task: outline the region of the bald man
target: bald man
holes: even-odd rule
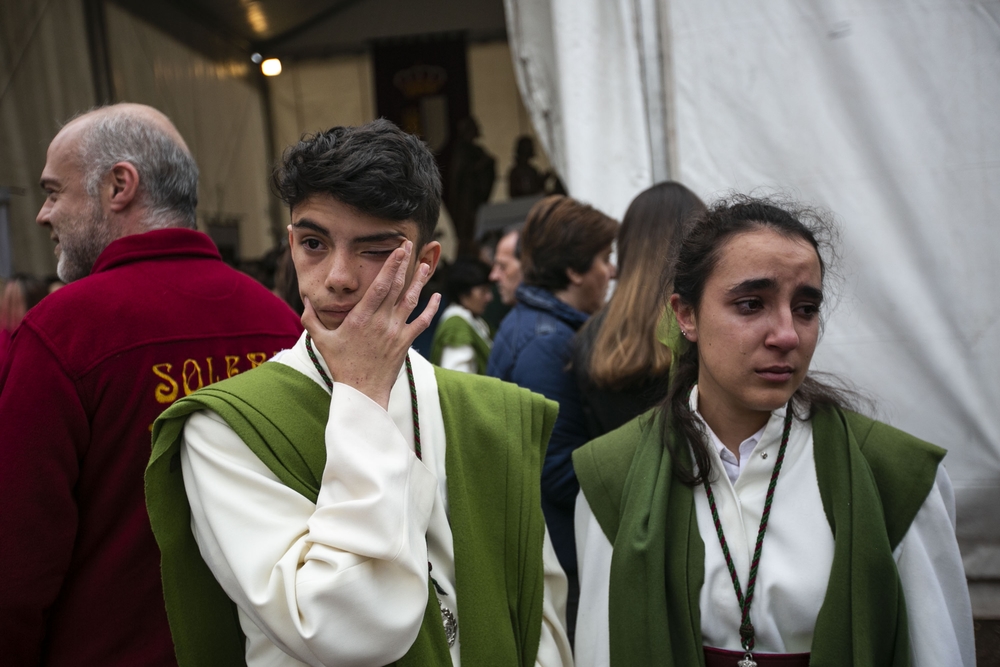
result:
[[[163,601],[158,550],[146,516],[142,477],[150,452],[150,427],[157,416],[175,400],[200,387],[248,370],[295,342],[302,328],[293,312],[265,288],[225,265],[210,238],[195,229],[198,170],[186,144],[166,116],[148,106],[124,104],[94,110],[70,121],[51,142],[40,182],[46,198],[36,220],[54,240],[58,275],[67,285],[30,311],[15,334],[0,374],[0,607],[0,662],[6,665],[143,666],[176,664]]]

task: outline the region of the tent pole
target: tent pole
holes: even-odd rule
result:
[[[107,33],[104,5],[104,0],[84,0],[83,4],[90,61],[94,86],[95,100],[98,105],[106,105],[116,103],[116,98],[108,48]]]
[[[671,149],[668,128],[668,92],[665,86],[665,48],[661,26],[659,0],[633,0],[636,36],[640,62],[640,69],[648,132],[653,184],[671,179]]]
[[[266,131],[266,140],[265,144],[267,155],[268,177],[280,158],[280,150],[277,145],[275,135],[276,130],[272,102],[271,87],[266,77],[260,72],[259,67],[250,74],[257,86],[263,117],[263,121]],[[268,203],[271,233],[275,247],[279,247],[285,237],[286,214],[283,206],[279,199],[268,188]]]

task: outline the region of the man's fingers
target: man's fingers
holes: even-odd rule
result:
[[[427,283],[430,277],[430,268],[428,264],[422,262],[418,266],[410,286],[405,293],[400,299],[400,304],[404,309],[403,315],[408,318],[419,302],[420,295],[423,288]]]
[[[365,319],[376,311],[388,300],[390,304],[395,302],[395,294],[390,301],[388,298],[393,290],[395,282],[402,266],[404,273],[403,279],[405,283],[405,261],[408,256],[408,248],[412,248],[412,242],[406,241],[401,247],[394,250],[388,257],[374,280],[355,309]]]
[[[413,249],[413,243],[407,239],[403,246],[404,254],[402,259],[391,279],[390,288],[384,302],[389,304],[396,305],[405,286],[406,280],[406,274]]]
[[[414,340],[429,327],[439,307],[441,300],[441,294],[435,293],[431,297],[421,314],[406,326],[405,330],[408,340],[407,347],[411,346]]]

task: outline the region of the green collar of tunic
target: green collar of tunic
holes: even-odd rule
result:
[[[446,467],[450,522],[454,539],[456,588],[462,664],[534,665],[540,639],[544,583],[542,553],[544,522],[540,507],[540,465],[558,408],[542,397],[494,379],[435,369],[446,434]],[[154,424],[152,456],[146,472],[147,506],[153,531],[161,550],[164,595],[178,662],[182,666],[226,667],[245,664],[245,644],[235,604],[226,596],[202,559],[190,528],[190,509],[184,489],[180,463],[180,445],[185,420],[195,411],[209,409],[219,414],[273,473],[284,483],[315,503],[326,459],[325,434],[331,395],[314,381],[282,363],[270,363],[205,388],[173,404]],[[429,588],[427,609],[417,640],[397,665],[451,665],[451,659],[434,590]]]
[[[892,552],[902,539],[933,484],[943,450],[879,422],[848,412],[826,409],[812,419],[815,465],[823,506],[834,535],[834,555],[827,592],[815,623],[810,665],[853,665],[857,667],[908,667],[909,645],[905,604]],[[705,547],[698,530],[692,488],[676,482],[672,472],[672,461],[661,441],[659,418],[652,411],[574,452],[575,471],[592,511],[614,548],[610,576],[609,620],[611,664],[615,667],[637,665],[686,667],[704,665],[699,600],[704,578]]]

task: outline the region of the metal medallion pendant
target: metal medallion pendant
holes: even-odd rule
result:
[[[457,637],[457,621],[453,613],[442,602],[438,597],[439,607],[441,612],[445,634],[449,648],[454,647]],[[756,667],[756,663],[752,663],[750,667]]]
[[[748,652],[745,654],[744,658],[737,662],[737,667],[757,667],[757,662],[753,660],[752,654]]]

